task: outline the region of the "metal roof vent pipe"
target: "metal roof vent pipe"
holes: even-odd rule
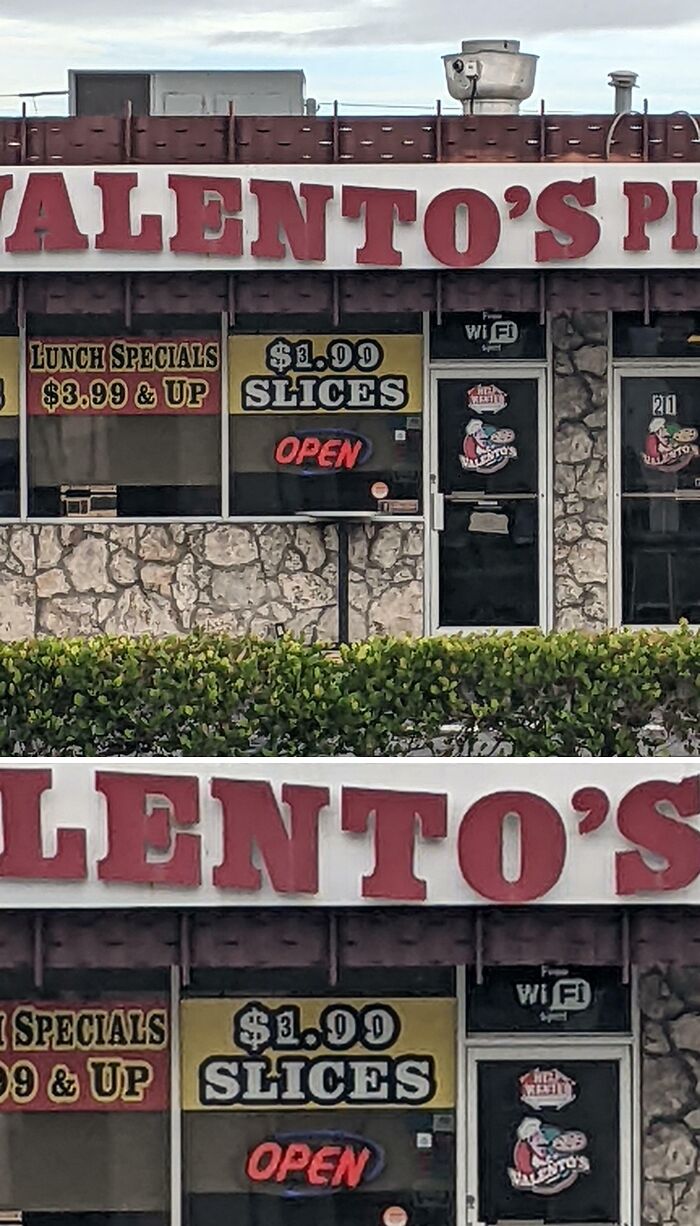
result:
[[[609,84],[615,91],[614,111],[616,115],[627,114],[633,110],[633,90],[637,86],[638,74],[629,70],[617,70],[609,73]]]
[[[518,114],[522,102],[531,97],[534,90],[538,56],[520,53],[520,42],[516,40],[494,40],[474,39],[463,41],[461,52],[443,56],[447,85],[450,96],[461,102],[465,115],[492,114]]]

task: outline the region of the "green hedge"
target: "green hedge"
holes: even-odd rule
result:
[[[700,637],[683,627],[673,634],[612,632],[600,635],[527,633],[414,640],[378,639],[345,647],[337,654],[287,638],[272,642],[205,635],[166,639],[107,637],[88,640],[47,639],[0,645],[0,755],[244,755],[382,754],[424,752],[448,755],[482,752],[526,755],[627,755],[674,750],[697,752],[700,739]]]

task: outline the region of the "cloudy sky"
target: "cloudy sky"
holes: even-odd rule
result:
[[[147,68],[304,67],[308,94],[328,105],[336,98],[350,109],[358,103],[428,108],[445,95],[440,54],[457,50],[462,38],[477,36],[520,37],[525,49],[541,55],[535,102],[544,96],[549,110],[609,110],[612,98],[606,76],[612,68],[630,68],[640,73],[639,105],[646,95],[654,112],[681,109],[700,112],[700,8],[696,0],[497,0],[311,0],[30,0],[0,0],[0,43],[3,53],[1,113],[14,113],[19,104],[13,94],[64,89],[68,67]],[[30,103],[42,113],[59,113],[65,104],[59,98]]]

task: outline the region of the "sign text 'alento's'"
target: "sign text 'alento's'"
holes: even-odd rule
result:
[[[0,906],[36,904],[77,907],[181,901],[191,905],[304,902],[320,905],[354,905],[374,902],[452,904],[554,902],[695,901],[700,893],[700,774],[672,780],[653,777],[643,765],[618,775],[610,767],[611,790],[589,781],[608,778],[589,763],[559,766],[554,774],[525,775],[523,768],[499,762],[497,773],[479,770],[495,784],[491,791],[474,785],[474,768],[449,775],[453,784],[445,791],[443,766],[421,766],[422,787],[393,788],[391,761],[374,767],[331,763],[310,776],[283,762],[264,768],[149,772],[92,768],[86,764],[0,768],[3,851],[0,855]],[[538,788],[508,786],[510,772]]]
[[[38,268],[119,270],[211,266],[211,262],[245,268],[324,266],[331,268],[453,268],[587,265],[593,267],[697,267],[700,208],[697,177],[684,177],[673,164],[646,166],[612,165],[581,167],[486,165],[203,167],[198,174],[174,167],[39,169],[19,166],[0,176],[0,267],[7,271]]]

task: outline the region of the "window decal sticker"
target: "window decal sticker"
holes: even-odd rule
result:
[[[536,1068],[519,1077],[520,1099],[526,1106],[537,1111],[548,1109],[560,1110],[575,1101],[577,1090],[575,1081],[557,1069],[544,1069]]]
[[[565,1131],[534,1117],[525,1117],[518,1126],[511,1165],[507,1170],[512,1187],[516,1190],[545,1196],[556,1195],[571,1187],[581,1175],[589,1174],[591,1169],[589,1158],[582,1152],[587,1148],[588,1138],[582,1131],[570,1129]]]
[[[464,471],[491,474],[500,471],[512,460],[517,459],[518,451],[514,445],[515,433],[512,429],[485,423],[480,418],[471,418],[466,427],[460,458],[460,463]]]

